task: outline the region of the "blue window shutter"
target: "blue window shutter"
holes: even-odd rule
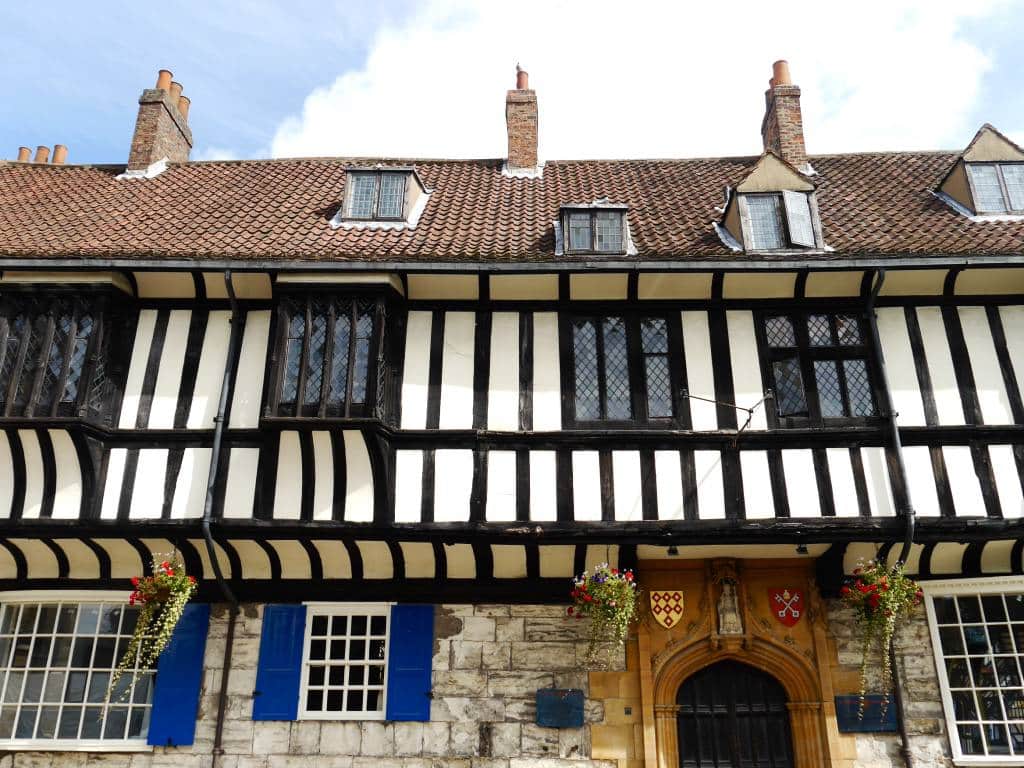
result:
[[[148,739],[148,744],[158,746],[187,746],[193,744],[194,734],[203,674],[203,661],[210,616],[210,604],[189,603],[186,607],[169,643],[158,659]]]
[[[389,636],[388,683],[386,719],[398,721],[429,721],[431,696],[434,616],[434,607],[429,605],[394,605],[391,610],[391,627]]]
[[[297,715],[306,620],[306,607],[302,605],[266,605],[264,611],[257,674],[254,693],[253,720],[295,720]]]

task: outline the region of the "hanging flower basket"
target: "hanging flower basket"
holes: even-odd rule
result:
[[[586,662],[589,668],[607,668],[627,639],[630,625],[636,620],[639,592],[632,570],[620,571],[604,563],[595,567],[593,573],[585,571],[574,579],[570,594],[574,604],[567,609],[567,614],[589,622]]]
[[[843,603],[855,610],[862,643],[862,658],[860,674],[860,696],[859,717],[863,719],[866,697],[868,668],[877,655],[881,657],[881,680],[883,695],[881,708],[883,717],[888,705],[888,693],[892,686],[892,674],[890,653],[896,628],[911,615],[923,599],[922,591],[916,582],[904,575],[902,563],[891,568],[875,561],[870,561],[854,570],[854,579],[840,590]]]
[[[132,636],[111,677],[108,692],[111,697],[120,678],[126,673],[134,676],[139,672],[153,668],[159,656],[169,643],[175,628],[197,587],[195,577],[185,573],[184,565],[177,554],[167,556],[157,555],[153,560],[153,576],[132,578],[133,591],[129,598],[129,605],[140,606],[139,616]],[[130,690],[130,686],[124,686],[124,691]]]

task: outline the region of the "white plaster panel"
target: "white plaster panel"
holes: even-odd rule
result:
[[[435,522],[463,522],[469,520],[470,508],[470,498],[474,474],[473,459],[473,451],[468,449],[437,449],[435,453],[435,473],[434,516]]]
[[[942,450],[957,517],[974,516],[986,517],[986,511],[979,481],[969,446],[957,446],[945,445]]]
[[[213,428],[221,391],[231,329],[231,312],[224,310],[216,310],[209,313],[201,350],[193,394],[186,426],[190,429],[206,429]]]
[[[1012,572],[1012,551],[1016,542],[1015,540],[1001,540],[997,541],[990,541],[985,544],[982,552],[980,564],[982,573],[989,574],[1008,573]]]
[[[964,424],[963,407],[955,376],[950,350],[941,311],[938,307],[919,307],[917,311],[925,355],[932,383],[939,424],[945,425],[957,425]]]
[[[844,447],[826,448],[826,455],[831,483],[835,513],[837,517],[858,517],[860,513],[852,464],[849,449]]]
[[[444,544],[444,549],[446,561],[446,571],[449,579],[472,579],[476,577],[475,558],[471,545],[467,544]]]
[[[41,448],[38,438],[34,430],[18,430],[24,458],[25,476],[25,489],[22,518],[36,518],[40,517],[43,498],[43,468]]]
[[[748,310],[729,310],[726,314],[734,392],[734,403],[739,407],[752,408],[763,399],[765,390],[761,375],[761,370],[752,312]],[[752,414],[748,430],[763,430],[767,428],[766,407],[762,402]],[[736,411],[737,419],[741,426],[747,415],[741,411]]]
[[[612,451],[612,461],[614,512],[616,521],[639,521],[643,519],[641,485],[641,470],[640,455],[638,451]]]
[[[409,311],[407,321],[406,340],[402,378],[401,413],[401,426],[405,429],[423,429],[426,425],[427,402],[428,398],[432,315],[431,311]]]
[[[248,311],[240,352],[237,373],[235,377],[229,425],[232,428],[253,428],[258,427],[269,338],[269,331],[271,314],[269,310]]]
[[[861,452],[861,458],[865,476],[870,512],[872,516],[892,516],[896,515],[895,508],[884,447],[862,447]]]
[[[362,558],[364,579],[390,579],[394,577],[394,566],[389,547],[385,541],[357,541],[356,544]]]
[[[554,451],[531,451],[529,455],[530,463],[530,519],[534,521],[553,521],[557,519],[556,455]]]
[[[787,496],[791,517],[821,517],[821,512],[816,473],[814,468],[813,453],[810,449],[781,450]]]
[[[533,343],[534,348],[533,395],[533,427],[534,431],[561,430],[561,391],[558,334],[558,315],[554,312],[539,312],[534,314]]]
[[[107,461],[107,470],[101,509],[101,519],[116,519],[117,515],[127,456],[127,449],[121,448],[114,448],[109,451]]]
[[[423,453],[419,450],[397,450],[395,454],[395,522],[402,523],[420,522],[421,518],[422,490]]]
[[[904,463],[906,469],[908,489],[913,507],[917,516],[922,517],[940,517],[940,511],[937,488],[930,456],[930,452],[928,446],[909,446],[903,448]]]
[[[28,578],[33,579],[45,578],[54,579],[58,577],[59,569],[56,556],[52,550],[39,539],[11,539],[12,543],[23,552],[28,566]]]
[[[990,445],[988,449],[997,492],[1002,512],[1003,518],[1017,518],[1024,517],[1024,495],[1022,495],[1021,480],[1013,453],[1013,445]]]
[[[230,453],[226,482],[223,514],[224,518],[252,518],[254,509],[255,488],[257,481],[260,449],[256,448],[232,447]]]
[[[401,542],[400,547],[403,557],[406,578],[434,578],[436,567],[432,543],[427,542]]]
[[[169,451],[165,449],[143,449],[139,451],[129,515],[130,519],[152,519],[161,517],[163,502]]]
[[[171,514],[172,519],[195,519],[203,516],[211,453],[211,448],[188,447],[184,449],[172,503]]]
[[[168,429],[174,427],[174,418],[180,389],[190,323],[192,314],[191,310],[171,310],[168,315],[168,321],[163,346],[161,353],[151,406],[148,427],[152,429]]]
[[[1007,350],[1016,379],[1020,395],[1024,398],[1024,306],[1015,305],[999,307],[1000,317],[1003,327]]]
[[[698,519],[724,519],[725,515],[724,502],[724,486],[721,463],[721,453],[717,451],[708,451],[696,450],[694,454],[698,510]]]
[[[902,307],[890,307],[877,310],[877,322],[880,342],[884,357],[894,408],[898,414],[898,422],[900,426],[924,426],[926,421],[923,403],[904,311]]]
[[[296,520],[301,518],[301,503],[303,491],[302,472],[303,466],[298,432],[293,431],[282,431],[280,434],[273,514],[274,519],[283,519]]]
[[[492,318],[489,370],[487,425],[490,430],[517,431],[519,426],[519,314],[514,312],[494,312]]]
[[[678,520],[684,518],[680,456],[678,451],[663,450],[654,452],[658,511],[658,519],[663,520]]]
[[[516,517],[516,479],[517,459],[515,451],[492,451],[487,452],[487,496],[485,518],[489,521],[514,521]]]
[[[9,518],[11,514],[13,499],[14,471],[13,460],[9,440],[5,432],[0,431],[0,518]]]
[[[500,545],[492,544],[491,548],[493,564],[493,573],[495,578],[525,578],[527,574],[526,569],[526,552],[525,547],[518,545]]]
[[[343,432],[344,439],[346,468],[346,483],[345,520],[349,522],[372,522],[374,518],[375,498],[374,477],[367,446],[363,434],[357,430],[347,430]]]
[[[286,579],[311,579],[311,566],[309,556],[301,543],[295,540],[268,540],[269,545],[276,551],[281,565],[281,578]]]
[[[575,547],[570,545],[539,546],[539,574],[541,578],[570,578],[574,575],[573,570]]]
[[[1012,424],[1013,418],[985,307],[960,307],[958,311],[976,388],[977,395],[984,424]]]
[[[346,548],[342,542],[338,541],[314,539],[312,543],[320,557],[324,579],[346,579],[351,578],[351,562]]]
[[[739,452],[741,466],[745,511],[746,519],[767,519],[775,516],[774,500],[772,493],[767,451],[748,451]]]
[[[99,561],[95,553],[83,541],[75,539],[61,539],[58,544],[65,554],[68,560],[68,579],[100,579]]]
[[[681,316],[683,341],[686,365],[687,387],[689,393],[703,398],[714,399],[715,393],[708,314],[703,311],[682,311]],[[716,406],[712,403],[691,399],[687,399],[694,431],[717,430],[717,417]]]
[[[56,519],[73,519],[79,517],[82,497],[82,476],[77,453],[69,433],[63,430],[48,430],[53,448],[56,470],[55,496],[52,516]]]
[[[124,429],[132,429],[136,427],[136,422],[149,354],[154,334],[157,310],[145,309],[139,312],[127,379],[126,379],[120,417],[118,427]]]
[[[445,314],[440,402],[440,429],[470,429],[473,425],[474,386],[473,381],[474,359],[474,346],[476,319],[474,312],[451,312]]]
[[[493,300],[558,300],[558,275],[550,274],[531,275],[490,275],[490,295]]]
[[[962,571],[962,559],[969,544],[964,544],[949,542],[939,542],[933,550],[930,561],[930,570],[932,575],[947,574],[955,574],[959,575]]]
[[[332,437],[330,432],[318,430],[311,433],[314,467],[313,520],[331,520],[333,516],[334,484],[334,463],[332,445]]]
[[[110,557],[112,578],[128,578],[139,575],[149,563],[144,563],[137,550],[130,544],[122,539],[95,538],[94,542],[105,550]]]
[[[572,455],[573,501],[574,519],[578,521],[600,521],[602,517],[602,511],[600,477],[600,457],[598,451],[573,451]]]
[[[236,551],[242,564],[244,579],[268,579],[272,576],[270,558],[260,545],[251,540],[231,539],[231,545]]]

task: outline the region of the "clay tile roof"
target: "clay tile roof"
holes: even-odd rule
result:
[[[754,157],[680,160],[548,161],[539,180],[502,176],[502,160],[379,160],[331,158],[191,163],[171,166],[153,179],[117,180],[121,167],[0,163],[0,257],[64,257],[231,258],[354,261],[554,261],[553,223],[562,204],[606,197],[629,206],[630,231],[640,260],[748,259],[727,249],[713,231],[726,186],[741,182],[758,158]],[[819,257],[934,255],[1000,255],[1024,253],[1024,221],[974,222],[956,213],[930,193],[958,156],[958,152],[850,154],[812,157],[825,241],[834,250]],[[432,194],[415,230],[333,229],[329,223],[343,199],[347,166],[377,164],[414,166]]]

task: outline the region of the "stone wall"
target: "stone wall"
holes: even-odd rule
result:
[[[616,768],[615,762],[591,760],[591,725],[605,721],[604,701],[587,698],[584,728],[548,729],[535,725],[535,690],[545,687],[576,687],[589,694],[588,677],[580,665],[586,648],[578,623],[567,617],[560,606],[456,605],[439,607],[436,613],[431,722],[331,721],[257,722],[251,719],[263,606],[247,604],[237,622],[223,738],[224,755],[217,763],[225,768]],[[93,766],[128,768],[211,768],[217,698],[220,687],[227,618],[225,606],[214,607],[205,656],[205,672],[194,746],[135,753],[15,752],[0,756],[0,768],[85,768]],[[633,756],[633,746],[607,745],[610,754]],[[605,673],[605,688],[612,688],[614,673]]]
[[[902,627],[896,638],[896,672],[901,678],[904,701],[904,718],[910,743],[911,757],[915,768],[953,768],[929,629],[924,610],[920,608],[909,622]],[[836,601],[829,601],[828,610],[829,631],[836,645],[838,667],[834,672],[838,693],[855,693],[861,662],[861,648],[853,611]],[[860,734],[856,736],[857,768],[906,768],[901,753],[901,740],[898,734]],[[872,665],[871,690],[880,690],[878,679],[880,665]]]

